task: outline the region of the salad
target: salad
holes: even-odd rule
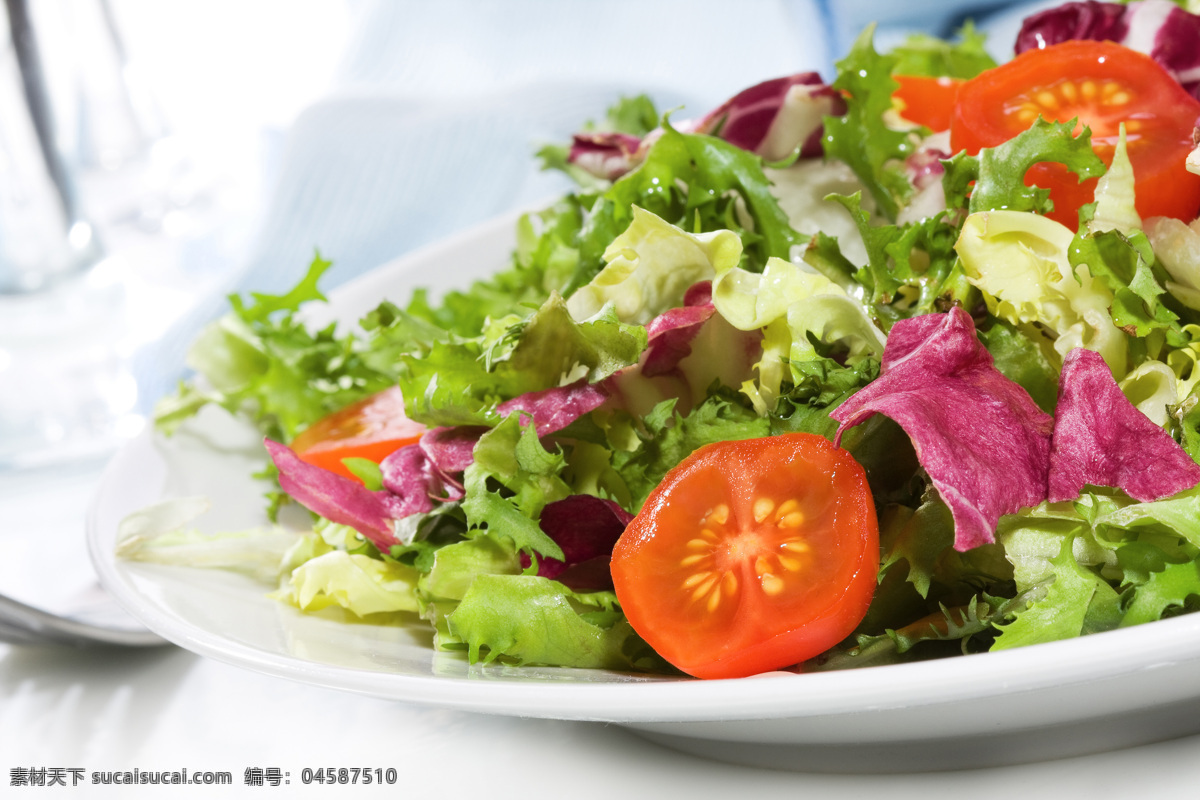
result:
[[[1024,20],[1012,60],[996,65],[969,24],[953,42],[920,36],[880,53],[866,29],[827,82],[814,72],[766,80],[699,117],[660,112],[646,96],[619,100],[605,120],[538,154],[579,186],[549,207],[520,218],[512,261],[496,275],[440,297],[385,298],[352,329],[306,327],[300,308],[324,300],[318,284],[331,264],[317,256],[290,293],[231,298],[232,310],[201,333],[188,358],[197,374],[157,408],[157,428],[168,435],[204,407],[217,406],[256,425],[264,437],[264,470],[279,486],[267,500],[271,514],[307,508],[303,531],[245,530],[207,538],[188,529],[186,500],[146,510],[118,550],[125,558],[251,568],[274,583],[273,597],[312,614],[332,609],[372,622],[427,620],[438,648],[478,661],[736,677],[783,669],[812,672],[1018,647],[1136,625],[1200,609],[1200,133],[1200,17],[1167,0],[1067,3]]]

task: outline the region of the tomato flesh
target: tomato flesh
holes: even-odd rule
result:
[[[322,418],[299,434],[289,445],[303,461],[358,481],[342,460],[348,458],[362,458],[378,463],[400,447],[417,442],[426,429],[422,424],[410,420],[405,414],[404,401],[399,389],[394,387],[373,395]]]
[[[963,82],[960,78],[893,75],[899,86],[892,95],[898,105],[900,114],[905,119],[915,124],[924,126],[935,132],[944,131],[949,129],[956,102],[958,89]]]
[[[964,83],[959,91],[950,128],[952,149],[975,154],[982,148],[997,146],[1030,127],[1039,115],[1049,121],[1068,122],[1077,119],[1091,129],[1093,150],[1110,166],[1121,123],[1125,124],[1127,149],[1136,180],[1136,209],[1143,218],[1160,215],[1192,220],[1200,209],[1200,177],[1186,171],[1185,160],[1192,147],[1192,134],[1200,113],[1200,103],[1148,56],[1115,43],[1103,41],[1070,41],[1025,53]],[[1054,210],[1048,216],[1075,230],[1080,206],[1093,201],[1097,178],[1082,183],[1062,165],[1054,163],[1035,164],[1025,176],[1026,183],[1050,189]]]
[[[824,652],[850,634],[865,616],[875,588],[879,557],[877,518],[864,471],[854,458],[819,435],[795,433],[758,439],[720,442],[699,449],[668,473],[627,528],[614,549],[611,565],[616,594],[631,625],[662,657],[686,673],[703,678],[740,677],[790,666]]]

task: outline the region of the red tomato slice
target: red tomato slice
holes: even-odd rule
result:
[[[893,79],[901,85],[893,94],[893,99],[898,102],[900,115],[905,119],[916,124],[924,126],[935,132],[949,130],[958,90],[964,80],[947,77],[939,77],[892,75]]]
[[[1042,49],[1026,51],[1011,61],[971,79],[961,86],[950,129],[952,148],[975,154],[982,148],[996,146],[1031,126],[1039,115],[1050,121],[1067,122],[1077,118],[1091,129],[1093,149],[1107,165],[1111,163],[1120,123],[1125,122],[1127,149],[1136,179],[1136,209],[1142,217],[1169,216],[1191,221],[1200,209],[1200,177],[1186,171],[1185,160],[1192,147],[1192,133],[1200,113],[1200,103],[1148,56],[1109,41],[1069,41]],[[1055,211],[1048,216],[1075,230],[1078,225],[1078,208],[1093,200],[1096,178],[1080,184],[1077,177],[1060,164],[1041,163],[1028,170],[1025,183],[1050,189]]]
[[[364,458],[378,463],[400,447],[417,442],[426,429],[423,425],[406,418],[403,398],[398,388],[389,388],[320,419],[297,436],[290,445],[303,461],[353,479],[358,480],[341,461],[346,458]]]
[[[879,555],[877,519],[864,471],[851,455],[819,435],[796,433],[751,440],[722,442],[702,447],[669,472],[616,543],[610,563],[616,594],[631,625],[662,657],[686,673],[703,678],[739,677],[786,667],[822,653],[849,635],[864,617],[876,586]]]

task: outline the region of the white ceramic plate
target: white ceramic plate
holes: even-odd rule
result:
[[[808,675],[774,674],[748,679],[700,682],[581,670],[469,666],[460,655],[434,653],[426,627],[382,627],[307,615],[265,597],[267,588],[247,577],[228,572],[117,561],[112,552],[118,524],[126,514],[165,497],[207,494],[215,505],[202,525],[213,530],[233,530],[263,523],[262,486],[249,477],[264,461],[257,436],[220,415],[209,415],[166,442],[148,433],[129,444],[108,466],[89,514],[89,547],[104,586],[146,626],[182,647],[231,664],[298,681],[391,699],[487,713],[617,723],[684,751],[746,764],[806,770],[864,772],[952,769],[1047,759],[1132,745],[1200,731],[1200,614],[1066,642],[940,661]],[[514,217],[510,216],[385,266],[334,293],[330,309],[334,317],[351,323],[385,297],[402,299],[415,284],[447,289],[501,266],[512,248]]]

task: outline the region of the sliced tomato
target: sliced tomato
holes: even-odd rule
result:
[[[916,124],[924,126],[935,132],[949,130],[958,90],[964,80],[947,77],[940,77],[893,75],[893,79],[901,85],[893,94],[893,98],[897,103],[900,115],[905,119]]]
[[[982,148],[997,146],[1030,127],[1039,115],[1049,121],[1066,122],[1076,119],[1091,129],[1093,149],[1107,165],[1111,163],[1121,123],[1125,124],[1128,152],[1136,180],[1136,209],[1142,217],[1169,216],[1191,221],[1200,209],[1200,177],[1186,171],[1185,160],[1192,147],[1192,136],[1200,111],[1200,103],[1148,56],[1110,41],[1070,41],[1025,53],[962,84],[950,128],[952,149],[975,154]],[[1060,163],[1041,163],[1028,170],[1025,183],[1050,189],[1055,211],[1048,215],[1074,230],[1078,225],[1078,208],[1093,200],[1096,178],[1082,183]]]
[[[822,653],[849,635],[865,616],[876,585],[879,556],[877,519],[864,471],[851,455],[818,435],[795,433],[758,439],[722,442],[702,447],[669,472],[625,530],[614,549],[610,567],[617,596],[633,629],[665,659],[688,674],[703,678],[739,677],[786,667]]]
[[[399,389],[393,387],[366,398],[321,419],[303,431],[289,445],[303,461],[353,479],[358,480],[341,461],[346,458],[364,458],[378,463],[400,447],[417,442],[426,429],[422,424],[410,420],[405,414],[404,401]]]

